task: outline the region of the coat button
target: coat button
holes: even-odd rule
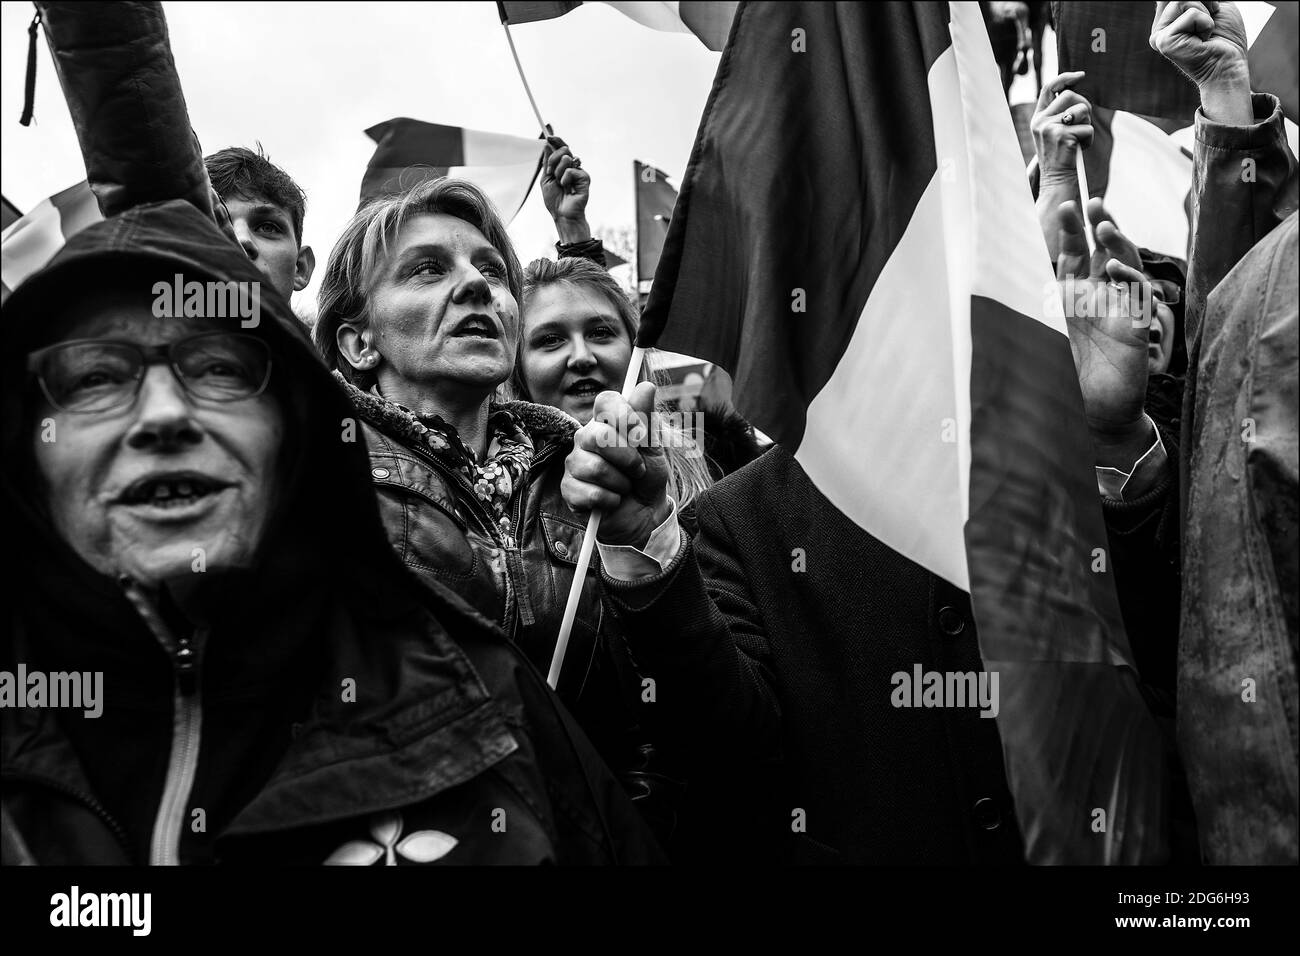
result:
[[[975,803],[972,811],[975,823],[982,828],[991,831],[999,828],[1001,821],[1001,816],[994,799],[985,797],[980,799]]]
[[[965,622],[961,614],[948,605],[939,610],[938,621],[940,626],[944,633],[950,636],[955,636],[961,633],[965,627]]]
[[[567,557],[569,553],[569,548],[562,542],[556,542],[555,547],[556,554],[562,557]]]
[[[372,468],[372,476],[377,479],[385,479],[389,477],[390,473],[389,469],[381,467]]]

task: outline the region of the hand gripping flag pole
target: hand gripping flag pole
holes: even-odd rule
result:
[[[602,515],[601,511],[593,510],[590,514],[550,667],[546,681],[553,690],[557,687],[578,605],[585,581]],[[629,401],[638,380],[644,357],[645,349],[638,346],[633,349],[622,391],[623,401]]]

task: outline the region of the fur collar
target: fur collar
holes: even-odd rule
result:
[[[335,370],[332,374],[344,388],[363,419],[383,431],[408,444],[415,445],[421,444],[421,434],[425,430],[414,414],[375,394],[359,389]],[[547,444],[569,443],[580,424],[566,413],[553,407],[524,401],[508,401],[503,403],[491,402],[490,411],[504,410],[515,416],[524,430],[533,441],[535,452],[540,452]]]

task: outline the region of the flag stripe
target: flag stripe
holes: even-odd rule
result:
[[[678,5],[680,16],[683,22],[704,44],[709,50],[720,51],[724,49],[730,30],[738,3],[734,2],[714,2],[714,0],[682,0]]]
[[[361,202],[406,190],[422,182],[444,176],[463,178],[475,183],[484,191],[508,223],[517,214],[530,192],[539,170],[544,145],[541,140],[423,122],[407,118],[397,118],[372,127],[365,132],[378,143],[361,183]]]
[[[945,304],[952,295],[943,261],[944,211],[940,177],[935,175],[919,201],[905,232],[886,261],[844,353],[827,382],[808,406],[805,430],[795,456],[811,480],[832,504],[890,548],[967,591],[970,586],[962,527],[965,511],[959,442],[967,439],[957,431],[957,398],[952,377],[943,371],[953,363],[952,326]],[[925,281],[918,281],[918,264],[926,264]]]
[[[968,4],[953,4],[952,36],[961,111],[969,163],[958,179],[970,195],[971,216],[964,239],[972,248],[968,303],[970,428],[969,515],[965,528],[972,602],[984,668],[1001,674],[1002,704],[997,720],[1027,859],[1035,863],[1162,862],[1165,857],[1163,759],[1159,732],[1140,695],[1109,569],[1095,562],[1109,548],[1093,474],[1093,455],[1059,294],[1018,161],[1019,153],[981,16]],[[1104,837],[1089,830],[1097,807],[1107,810]],[[945,123],[948,115],[936,101],[935,122]],[[961,248],[963,236],[948,235],[947,246]]]
[[[11,290],[48,262],[76,232],[103,218],[94,195],[84,180],[40,202],[24,216],[9,225],[0,238],[0,271],[4,285]]]
[[[452,166],[465,165],[463,129],[404,118],[396,118],[366,129],[366,135],[378,143],[371,165],[386,167],[399,167],[422,164]]]
[[[764,5],[761,16],[742,3],[719,68],[665,242],[637,342],[694,354],[732,370],[741,413],[777,440],[796,448],[803,434],[805,409],[831,376],[853,333],[856,319],[935,170],[934,142],[928,135],[930,110],[925,72],[948,45],[946,6],[892,4],[871,7],[871,29],[845,5]],[[840,183],[848,195],[865,196],[868,201],[836,210],[837,215],[791,222],[775,210],[814,210],[826,203],[819,184]],[[852,114],[831,118],[806,106],[844,84],[846,76],[853,79]],[[707,269],[681,269],[688,261],[737,263],[740,270],[726,283],[715,282]],[[859,136],[856,131],[893,129],[899,117],[910,117],[920,136]],[[788,57],[780,96],[757,96],[754,91],[772,88],[772,56]],[[808,143],[817,144],[817,176],[801,172]],[[796,28],[805,30],[809,52],[793,51],[791,37]],[[670,311],[680,319],[664,329]]]
[[[497,0],[502,23],[518,24],[538,21],[560,17],[581,5],[581,0],[572,0],[557,2],[530,2],[526,0],[522,2],[507,2]]]

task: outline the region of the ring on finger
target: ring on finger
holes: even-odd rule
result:
[[[1062,115],[1061,120],[1062,125],[1071,125],[1073,122],[1073,118],[1072,113],[1068,111]]]

